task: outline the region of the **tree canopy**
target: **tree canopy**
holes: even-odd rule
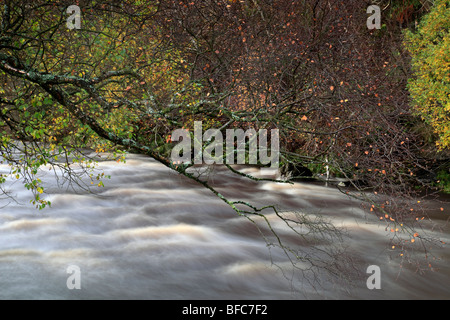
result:
[[[382,1],[383,27],[369,31],[366,25],[368,3],[357,0],[314,0],[246,0],[76,1],[81,13],[80,28],[68,28],[68,7],[74,4],[67,0],[47,1],[5,0],[2,7],[0,33],[0,156],[11,168],[10,175],[23,182],[33,194],[32,202],[42,209],[50,204],[45,198],[45,186],[37,174],[42,168],[59,170],[67,181],[78,182],[87,176],[93,185],[102,186],[105,175],[94,170],[96,161],[106,151],[120,161],[126,152],[145,154],[208,189],[243,216],[263,215],[264,210],[277,210],[275,206],[257,208],[241,199],[234,200],[218,192],[208,178],[194,170],[194,163],[173,163],[170,156],[174,144],[171,137],[174,130],[185,128],[192,136],[195,122],[201,121],[204,129],[278,129],[280,133],[280,165],[302,166],[315,174],[331,173],[350,182],[342,191],[363,201],[365,207],[389,225],[403,225],[407,221],[414,223],[423,217],[410,206],[417,194],[432,187],[434,181],[423,177],[434,172],[436,150],[420,129],[421,120],[412,112],[407,84],[412,74],[402,33],[416,9],[426,11],[428,1],[403,1],[403,7]],[[450,144],[449,119],[449,2],[440,0],[415,32],[407,35],[415,78],[408,83],[417,110],[439,135],[442,148]],[[242,174],[231,166],[226,165],[233,173]],[[7,175],[1,175],[0,184],[5,182]]]

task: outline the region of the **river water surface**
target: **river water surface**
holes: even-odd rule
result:
[[[390,247],[392,234],[381,221],[361,210],[359,205],[335,189],[315,184],[300,183],[293,185],[251,181],[225,172],[210,173],[218,190],[232,199],[244,199],[256,204],[277,204],[287,215],[295,213],[305,222],[300,231],[303,236],[296,235],[276,216],[267,211],[267,217],[280,239],[307,260],[291,261],[282,249],[267,244],[277,238],[264,239],[255,224],[237,214],[209,191],[143,156],[130,155],[126,164],[103,162],[99,167],[112,177],[103,188],[93,188],[94,193],[58,188],[51,173],[42,173],[42,179],[48,183],[46,198],[52,201],[52,208],[38,211],[29,203],[30,195],[18,182],[7,183],[18,204],[4,197],[0,201],[0,299],[310,299],[450,299],[450,257],[447,245],[433,247],[429,258],[434,271],[419,272],[414,264],[407,264],[399,249]],[[425,220],[423,229],[430,235],[448,243],[450,235],[446,222],[450,209],[448,205],[431,202],[431,212],[439,229]],[[366,272],[369,265],[378,265],[381,271],[381,289],[368,290],[366,282],[369,276]],[[81,289],[67,288],[68,266],[79,267]],[[268,235],[264,222],[255,218],[263,234]],[[418,242],[411,249],[420,256],[422,244]],[[7,166],[0,166],[1,173],[9,172]]]

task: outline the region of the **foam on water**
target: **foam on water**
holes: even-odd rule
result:
[[[0,299],[242,299],[345,298],[450,298],[449,259],[446,249],[436,249],[435,253],[443,259],[435,264],[441,267],[440,272],[422,275],[409,268],[401,268],[397,253],[389,250],[389,232],[374,218],[361,211],[357,204],[334,189],[311,184],[294,184],[258,183],[221,171],[214,180],[220,192],[232,198],[241,197],[259,205],[276,202],[286,215],[300,212],[316,223],[298,230],[303,236],[296,235],[273,213],[266,217],[283,241],[302,254],[305,260],[298,261],[296,270],[283,251],[275,247],[268,247],[262,235],[270,235],[263,219],[253,218],[260,228],[244,217],[240,217],[224,203],[202,187],[172,172],[146,157],[131,155],[126,164],[102,162],[100,168],[113,177],[100,189],[94,188],[92,194],[83,190],[59,189],[52,173],[43,171],[40,178],[51,186],[46,197],[52,201],[52,207],[40,212],[28,203],[30,195],[19,183],[9,182],[11,194],[19,201],[0,209]],[[382,290],[367,290],[365,270],[372,263],[382,268]],[[310,261],[323,261],[323,270],[332,265],[336,258],[346,263],[341,279],[313,267],[312,272],[299,269],[311,267]],[[81,290],[69,290],[66,285],[69,265],[77,265],[81,271]],[[320,228],[326,220],[332,222],[336,232],[345,231],[340,237],[320,232]],[[9,199],[1,199],[0,207],[9,203]],[[446,232],[438,234],[445,239],[450,238]],[[6,166],[0,166],[0,172],[7,172]]]

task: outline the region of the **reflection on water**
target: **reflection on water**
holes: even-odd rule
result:
[[[140,156],[131,156],[126,164],[103,162],[100,167],[113,178],[95,194],[50,188],[48,198],[53,203],[52,208],[37,212],[28,202],[30,195],[17,183],[11,185],[12,194],[20,201],[0,209],[0,299],[298,299],[310,298],[341,299],[354,298],[363,299],[394,298],[399,299],[450,298],[450,279],[449,256],[447,248],[434,248],[432,252],[440,259],[431,261],[440,272],[417,273],[413,266],[403,265],[399,253],[389,247],[390,234],[379,221],[360,210],[357,203],[353,202],[334,189],[312,184],[287,185],[272,183],[257,183],[239,178],[229,173],[219,172],[214,178],[215,184],[222,193],[231,198],[243,198],[257,204],[276,203],[286,214],[301,213],[300,217],[316,224],[302,226],[305,237],[296,236],[286,228],[285,224],[273,215],[268,215],[268,219],[284,241],[307,258],[318,263],[320,267],[302,272],[295,268],[281,249],[267,246],[260,232],[267,235],[267,229],[261,222],[259,231],[251,221],[238,215],[208,191],[168,170],[155,162]],[[366,285],[368,265],[378,265],[381,269],[382,290],[369,290]],[[81,273],[81,290],[69,290],[65,284],[69,275],[66,270],[69,265],[79,266]],[[442,233],[429,230],[444,241],[449,242],[448,228]],[[311,266],[308,261],[301,261],[295,266],[307,268]],[[49,173],[41,178],[50,183],[54,177]],[[8,199],[1,199],[0,207],[8,203]],[[333,230],[337,235],[327,234],[325,230]],[[442,222],[447,218],[437,211]],[[322,220],[333,222],[332,228]],[[5,172],[7,167],[0,167],[0,171]]]

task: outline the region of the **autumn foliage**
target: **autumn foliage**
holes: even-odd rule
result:
[[[406,45],[412,57],[412,63],[414,75],[409,82],[408,87],[410,91],[415,110],[427,123],[431,125],[436,133],[440,137],[437,143],[441,149],[450,148],[450,1],[446,0],[438,0],[435,4],[429,14],[424,17],[415,33],[410,31],[406,33]]]
[[[65,24],[66,8],[72,1],[39,2],[34,5],[18,0],[7,2],[3,12],[0,39],[0,78],[2,82],[0,112],[2,155],[13,167],[14,173],[32,172],[25,178],[39,205],[41,191],[45,190],[34,174],[41,165],[60,166],[62,170],[70,171],[70,163],[59,163],[61,158],[69,159],[68,154],[76,153],[80,164],[86,160],[80,151],[88,147],[100,153],[129,151],[146,154],[172,169],[207,186],[207,182],[186,173],[189,166],[176,166],[170,161],[171,133],[180,128],[193,129],[194,121],[201,120],[206,128],[279,129],[281,136],[281,163],[305,166],[317,176],[326,172],[349,181],[344,193],[355,190],[384,216],[386,210],[411,217],[403,202],[417,195],[415,190],[433,187],[433,149],[416,126],[422,122],[412,111],[407,87],[411,74],[408,51],[412,56],[415,78],[409,84],[416,110],[439,134],[442,148],[449,144],[448,107],[448,1],[440,1],[414,34],[408,34],[409,48],[405,49],[401,27],[398,23],[399,12],[409,20],[418,16],[410,14],[411,1],[404,1],[384,13],[383,27],[379,30],[367,30],[367,4],[358,0],[339,1],[259,0],[226,1],[208,0],[125,1],[119,2],[79,1],[83,19],[81,30],[68,30]],[[19,162],[14,159],[18,140],[27,146],[27,157]],[[367,193],[389,195],[396,198],[387,205],[382,201],[367,200]]]

